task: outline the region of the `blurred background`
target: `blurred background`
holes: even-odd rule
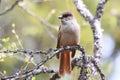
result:
[[[89,55],[93,55],[93,36],[89,23],[85,21],[83,17],[78,13],[75,6],[73,2],[73,0],[23,0],[11,10],[5,14],[0,16],[0,50],[13,49],[18,49],[39,50],[46,50],[50,48],[54,48],[56,47],[57,39],[57,32],[60,24],[58,18],[59,15],[64,11],[71,11],[75,16],[78,22],[81,27],[81,36],[80,45],[84,46],[86,50],[86,51]],[[104,30],[103,35],[103,52],[102,67],[105,74],[108,80],[119,80],[120,78],[120,10],[119,6],[120,0],[109,0],[104,9],[104,13],[101,20],[101,25]],[[0,71],[4,73],[6,75],[11,75],[24,68],[29,61],[29,56],[25,56],[18,54],[7,54],[1,53],[0,56]],[[16,0],[0,0],[0,13],[7,9],[14,4]],[[94,16],[95,13],[98,0],[84,0],[84,2],[87,6],[87,7],[91,12]],[[44,65],[57,70],[58,70],[58,66],[59,60],[57,60],[55,56]],[[52,74],[41,74],[39,75],[34,77],[33,80],[48,80],[49,78]],[[32,62],[37,63],[41,61],[45,56],[46,55],[35,55]],[[79,69],[76,68],[73,73],[75,73],[73,78],[71,79],[73,80],[77,80],[78,76],[77,73],[79,73]],[[35,64],[31,63],[30,63],[27,69],[33,68]]]

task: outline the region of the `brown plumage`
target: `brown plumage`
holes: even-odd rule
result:
[[[61,19],[61,23],[58,34],[57,48],[65,47],[66,46],[72,46],[77,45],[79,44],[80,34],[80,28],[76,20],[71,12],[65,12],[60,16],[59,17],[60,21]],[[57,55],[57,59],[58,58],[60,59],[59,74],[61,76],[63,76],[65,74],[71,74],[71,57],[74,57],[76,51],[75,50],[71,51],[70,50],[66,50],[64,51],[63,51]]]

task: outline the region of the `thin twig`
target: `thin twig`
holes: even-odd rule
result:
[[[107,2],[109,0],[100,0],[97,6],[96,10],[95,19],[101,20],[99,19],[102,17],[103,13],[104,6]]]
[[[46,67],[41,67],[37,69],[33,69],[35,70],[29,72],[25,71],[26,72],[22,71],[20,72],[22,73],[16,73],[15,75],[11,76],[9,76],[2,79],[6,80],[8,79],[11,80],[15,80],[22,79],[23,80],[31,76],[37,75],[41,73],[55,73],[57,72],[53,70]]]
[[[94,65],[94,66],[99,74],[100,74],[101,78],[101,80],[105,80],[105,76],[101,69],[93,57],[91,60],[91,61]]]
[[[17,4],[21,1],[23,0],[16,0],[11,6],[6,8],[4,11],[0,12],[0,16],[1,16],[7,13],[15,8],[16,5],[17,7]]]
[[[79,46],[69,46],[57,49],[52,49],[55,51],[53,53],[48,55],[41,61],[32,69],[27,71],[22,71],[18,73],[16,73],[16,75],[11,76],[3,78],[6,79],[20,79],[23,78],[21,79],[28,77],[32,75],[36,75],[44,72],[45,73],[58,73],[56,71],[43,67],[41,69],[41,66],[53,57],[57,54],[64,50],[71,50],[76,49],[80,51],[84,50],[83,49],[82,47],[78,45]],[[9,50],[5,51],[3,52],[6,52],[11,51]],[[16,53],[18,52],[16,51],[15,51]],[[25,53],[27,52],[25,51],[24,51]],[[31,54],[33,54],[32,51]],[[1,52],[2,52],[2,51],[1,50]]]
[[[19,3],[19,7],[21,8],[30,15],[34,17],[44,26],[46,26],[46,28],[45,28],[49,34],[52,39],[55,40],[56,40],[56,36],[49,30],[47,28],[49,27],[55,30],[57,30],[58,26],[54,25],[53,25],[49,23],[44,19],[36,15],[34,14],[36,13],[34,13],[30,10],[24,7],[24,5],[20,5]]]

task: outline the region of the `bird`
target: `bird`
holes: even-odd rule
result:
[[[60,48],[68,46],[74,46],[79,45],[80,39],[80,27],[78,23],[77,22],[77,21],[74,16],[70,11],[66,11],[64,12],[58,17],[60,20],[60,25],[58,33],[57,43],[57,47],[55,48]],[[73,51],[69,50],[65,50],[56,55],[57,57],[60,61],[59,68],[59,73],[58,71],[59,76],[64,76],[66,74],[70,75],[72,71],[71,63],[71,59],[75,56],[76,50],[71,50]]]

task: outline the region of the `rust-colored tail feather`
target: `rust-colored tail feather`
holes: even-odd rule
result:
[[[71,58],[70,51],[68,50],[61,52],[60,58],[60,62],[59,73],[60,76],[64,75],[65,73],[70,74],[71,74],[71,65],[70,56]]]

